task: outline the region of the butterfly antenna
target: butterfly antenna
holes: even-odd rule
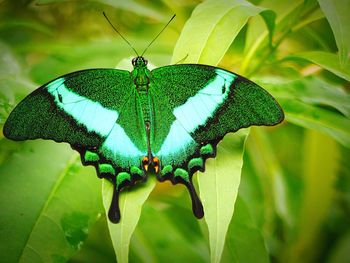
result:
[[[109,19],[104,11],[103,10],[103,14],[106,19],[111,26],[117,34],[119,34],[122,38],[133,50],[136,54],[138,56],[139,56],[138,53],[126,38],[116,29]]]
[[[146,48],[142,53],[141,56],[143,56],[147,50],[159,36],[165,29],[175,17],[176,15],[175,13],[170,20],[168,22],[163,28],[156,36],[149,44]]]

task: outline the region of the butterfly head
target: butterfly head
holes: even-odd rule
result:
[[[146,67],[148,63],[148,61],[144,58],[142,56],[138,56],[132,59],[132,64],[134,67],[135,68]]]

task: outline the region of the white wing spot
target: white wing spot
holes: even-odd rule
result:
[[[202,89],[194,96],[189,98],[184,104],[174,109],[173,112],[176,117],[184,127],[189,133],[193,132],[197,127],[205,124],[208,118],[212,117],[215,112],[220,105],[224,102],[227,97],[230,90],[230,87],[234,81],[236,76],[233,74],[220,69],[216,69],[217,76],[211,81]]]
[[[107,136],[110,132],[113,126],[118,118],[118,112],[114,110],[106,109],[98,102],[93,101],[85,97],[79,95],[74,92],[67,89],[64,83],[64,78],[60,78],[47,85],[47,89],[50,94],[54,96],[56,105],[64,111],[69,115],[73,117],[78,123],[85,126],[89,132],[95,132],[102,136]]]

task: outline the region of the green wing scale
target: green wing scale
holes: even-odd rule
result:
[[[17,105],[8,118],[4,127],[4,134],[8,139],[19,140],[36,139],[40,138],[69,143],[71,147],[80,153],[83,165],[95,165],[98,176],[109,179],[115,186],[109,217],[112,222],[118,222],[120,218],[118,199],[119,193],[124,187],[131,186],[137,182],[146,180],[148,171],[154,171],[159,181],[170,180],[173,184],[182,183],[188,188],[192,201],[192,209],[197,218],[204,217],[203,209],[192,182],[192,176],[197,170],[204,171],[206,158],[215,156],[217,143],[228,133],[253,125],[276,125],[284,119],[283,111],[271,95],[254,83],[234,73],[218,68],[206,65],[188,64],[166,66],[149,71],[147,67],[147,61],[142,57],[138,57],[133,60],[134,71],[130,72],[116,69],[95,69],[79,71],[60,77],[37,89]]]

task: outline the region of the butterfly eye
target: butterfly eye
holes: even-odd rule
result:
[[[132,65],[135,66],[136,64],[136,58],[133,58],[132,61]]]

